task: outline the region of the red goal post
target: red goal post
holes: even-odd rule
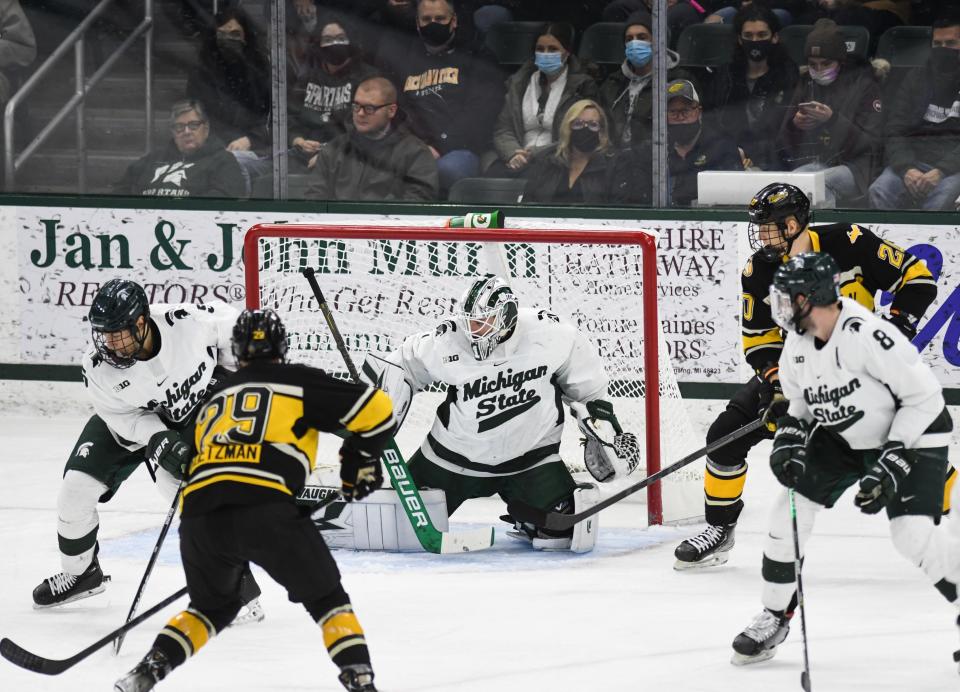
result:
[[[305,263],[310,264],[308,241],[347,243],[353,241],[374,246],[378,243],[394,241],[413,241],[425,243],[457,243],[564,246],[639,248],[642,256],[640,277],[642,284],[641,294],[644,397],[646,474],[652,474],[661,468],[660,413],[660,360],[657,292],[656,235],[642,231],[606,230],[509,229],[459,229],[405,226],[373,226],[294,224],[257,224],[245,234],[243,251],[247,308],[261,308],[262,294],[268,287],[268,278],[282,273],[265,271],[270,261],[275,269],[277,258],[265,249],[270,242],[285,243],[288,250],[293,249],[300,266],[294,267],[287,256],[286,274],[296,275]],[[660,481],[648,488],[648,522],[655,525],[664,522]],[[318,317],[315,331],[326,330],[325,324]],[[368,280],[376,282],[384,278],[382,272]],[[319,312],[314,299],[308,312]],[[409,334],[417,331],[417,325],[410,325]],[[285,322],[289,316],[279,311]],[[511,276],[506,279],[512,283],[515,277]],[[312,300],[307,297],[302,302],[308,303]],[[337,310],[331,305],[338,320]],[[306,294],[306,281],[302,280]]]

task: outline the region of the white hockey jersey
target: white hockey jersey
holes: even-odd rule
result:
[[[452,472],[477,477],[511,475],[558,459],[565,401],[585,402],[606,397],[608,380],[597,350],[574,326],[545,311],[520,308],[515,333],[484,361],[477,361],[459,324],[452,321],[443,322],[436,330],[412,335],[387,359],[403,368],[415,392],[437,382],[447,384],[447,396],[421,449],[428,460]]]
[[[780,380],[784,394],[789,400],[789,415],[809,421],[816,421],[844,439],[852,449],[860,450],[880,447],[889,440],[901,441],[907,448],[937,447],[949,445],[949,433],[924,433],[945,407],[941,385],[914,347],[898,329],[852,299],[841,298],[841,313],[831,337],[819,347],[812,335],[789,333],[780,361]]]
[[[217,364],[235,368],[231,347],[232,329],[240,312],[226,303],[217,302],[203,305],[175,304],[150,306],[150,318],[156,329],[158,352],[151,359],[137,362],[129,368],[119,369],[102,360],[93,348],[84,356],[82,364],[84,382],[95,411],[126,447],[135,448],[146,444],[153,434],[184,423],[203,399]]]

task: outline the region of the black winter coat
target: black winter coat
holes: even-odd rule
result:
[[[114,189],[118,194],[169,197],[206,197],[241,198],[245,195],[246,186],[241,169],[233,154],[225,150],[223,141],[211,135],[198,150],[186,156],[182,155],[172,140],[165,146],[149,153],[131,164]]]
[[[557,157],[555,146],[534,158],[531,164],[522,200],[523,204],[556,204],[601,205],[614,200],[616,165],[616,155],[610,151],[594,153],[572,189],[569,185],[569,164]]]

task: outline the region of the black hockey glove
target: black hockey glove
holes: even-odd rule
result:
[[[906,450],[902,442],[888,441],[880,450],[880,456],[868,468],[866,473],[860,480],[858,493],[855,497],[855,504],[866,514],[877,513],[897,496],[904,480],[911,470],[912,463],[906,454]]]
[[[624,433],[615,414],[611,403],[604,400],[597,399],[586,403],[587,412],[590,417],[596,419],[609,422],[618,436]]]
[[[757,402],[757,417],[762,417],[767,428],[771,432],[775,432],[777,428],[776,420],[787,415],[789,403],[784,396],[777,374],[779,370],[776,364],[765,369],[758,376],[762,383]]]
[[[894,325],[907,339],[912,341],[917,332],[917,328],[918,318],[897,309],[891,309],[889,315],[883,315],[882,318]]]
[[[165,430],[154,434],[150,439],[146,448],[146,459],[151,469],[159,466],[166,470],[179,481],[184,477],[191,455],[191,446],[183,440],[179,432],[172,430]]]
[[[770,459],[771,468],[780,483],[789,488],[795,487],[804,474],[806,462],[806,446],[809,428],[806,422],[790,416],[783,416],[776,421],[777,428]]]
[[[378,458],[370,456],[364,452],[345,447],[341,449],[341,467],[340,471],[341,483],[341,493],[346,501],[360,500],[381,487],[383,482],[383,474],[381,465]]]

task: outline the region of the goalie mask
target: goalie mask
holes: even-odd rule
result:
[[[813,306],[831,305],[839,301],[839,269],[834,259],[827,253],[806,252],[792,258],[776,271],[769,292],[771,313],[774,320],[782,329],[802,334],[806,331],[800,324],[810,313]],[[803,296],[803,304],[798,304],[797,296]]]
[[[93,343],[98,354],[104,361],[119,369],[129,368],[136,363],[136,356],[142,349],[149,331],[149,303],[145,292],[142,287],[133,281],[114,279],[102,285],[95,296],[88,314],[88,319],[91,326]],[[137,324],[141,315],[145,319],[142,328]]]
[[[515,295],[503,279],[491,274],[487,274],[475,281],[465,293],[461,301],[461,310],[457,317],[470,343],[475,357],[479,361],[486,360],[498,344],[507,340],[512,334],[516,326],[518,311],[518,305]]]

